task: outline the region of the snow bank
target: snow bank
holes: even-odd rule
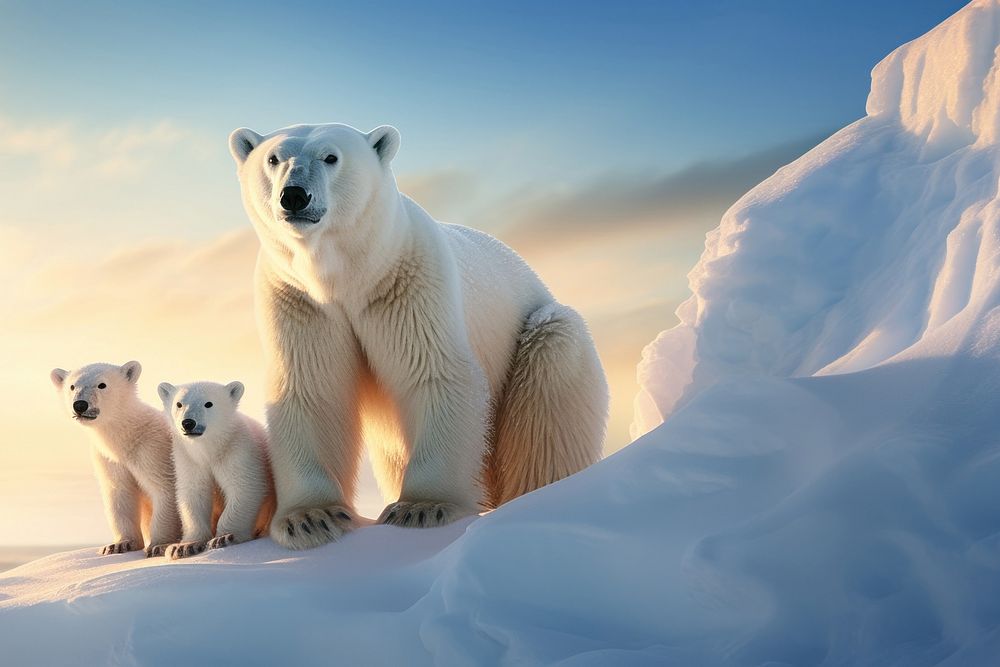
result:
[[[726,378],[753,376],[798,377],[859,371],[899,357],[937,356],[962,352],[995,353],[984,318],[997,303],[998,143],[1000,136],[1000,7],[995,0],[977,0],[922,37],[898,49],[875,67],[866,117],[839,132],[741,198],[708,237],[703,257],[689,275],[692,296],[677,310],[680,325],[664,333],[643,352],[633,434],[647,433],[704,389]]]
[[[83,551],[53,556],[0,575],[0,643],[8,660],[33,663],[174,665],[183,662],[402,665],[989,665],[1000,652],[1000,338],[997,187],[1000,170],[992,113],[1000,90],[994,61],[1000,0],[974,3],[938,28],[889,57],[875,72],[869,114],[743,197],[709,238],[704,256],[691,275],[693,296],[680,310],[682,325],[661,335],[645,352],[635,430],[651,432],[606,461],[477,519],[433,531],[367,527],[319,550],[290,554],[264,539],[173,564],[124,555],[104,559]]]

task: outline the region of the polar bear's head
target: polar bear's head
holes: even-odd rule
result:
[[[141,372],[141,365],[136,361],[131,361],[121,366],[104,363],[91,364],[72,371],[56,368],[51,371],[50,378],[60,393],[70,416],[83,424],[89,424],[109,422],[129,414],[131,405],[137,400],[136,384]]]
[[[336,230],[350,227],[370,208],[374,197],[389,184],[396,190],[389,164],[399,148],[399,132],[391,126],[381,126],[367,133],[343,124],[295,125],[263,135],[246,128],[237,129],[230,135],[230,149],[237,164],[244,204],[263,241],[272,238],[303,238],[324,229]]]
[[[225,435],[233,424],[240,400],[244,392],[244,386],[241,382],[235,381],[226,385],[210,382],[199,382],[177,386],[165,382],[158,385],[158,394],[163,402],[165,411],[177,432],[189,438],[197,438],[203,436]]]

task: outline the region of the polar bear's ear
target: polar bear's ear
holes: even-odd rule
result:
[[[375,151],[383,165],[388,165],[396,154],[400,145],[400,135],[397,129],[389,125],[382,125],[369,132],[367,136],[369,143]]]
[[[234,159],[239,167],[245,163],[250,153],[262,142],[263,136],[248,128],[239,128],[231,133],[229,140],[229,147]]]
[[[57,389],[62,389],[65,380],[68,376],[69,372],[60,368],[56,368],[51,371],[50,376],[51,381]]]
[[[230,396],[234,402],[238,402],[244,394],[245,388],[243,384],[237,380],[226,385],[226,388]]]
[[[121,366],[121,371],[127,380],[133,383],[136,383],[142,371],[141,364],[137,361],[132,360]]]
[[[175,386],[167,382],[163,382],[158,385],[158,394],[165,405],[171,401],[173,395],[176,390]]]

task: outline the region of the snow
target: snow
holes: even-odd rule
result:
[[[8,660],[44,664],[178,664],[181,660],[248,664],[509,665],[972,665],[993,663],[1000,649],[1000,291],[1000,157],[996,111],[1000,93],[1000,0],[974,2],[929,34],[898,50],[875,69],[867,115],[748,193],[727,213],[690,277],[693,296],[679,310],[681,323],[648,346],[639,369],[642,390],[636,402],[635,443],[592,468],[474,519],[431,531],[368,526],[333,544],[308,552],[287,552],[265,539],[174,563],[128,555],[100,558],[89,549],[51,556],[0,575],[0,643]]]
[[[874,69],[867,116],[842,130],[741,198],[725,215],[719,227],[708,235],[704,254],[689,276],[692,296],[677,309],[680,325],[661,334],[645,351],[638,372],[642,389],[637,397],[633,436],[648,432],[705,389],[722,380],[743,377],[803,377],[861,371],[890,361],[967,354],[995,356],[989,312],[997,305],[998,143],[1000,139],[1000,9],[994,0],[975,1],[924,36],[895,50]]]

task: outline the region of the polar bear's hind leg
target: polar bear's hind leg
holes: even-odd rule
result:
[[[591,336],[581,316],[571,308],[552,302],[536,310],[527,319],[519,339],[505,391],[496,413],[494,445],[486,461],[484,476],[489,506],[495,507],[516,497],[575,473],[599,459],[605,434],[609,400],[606,379]]]

